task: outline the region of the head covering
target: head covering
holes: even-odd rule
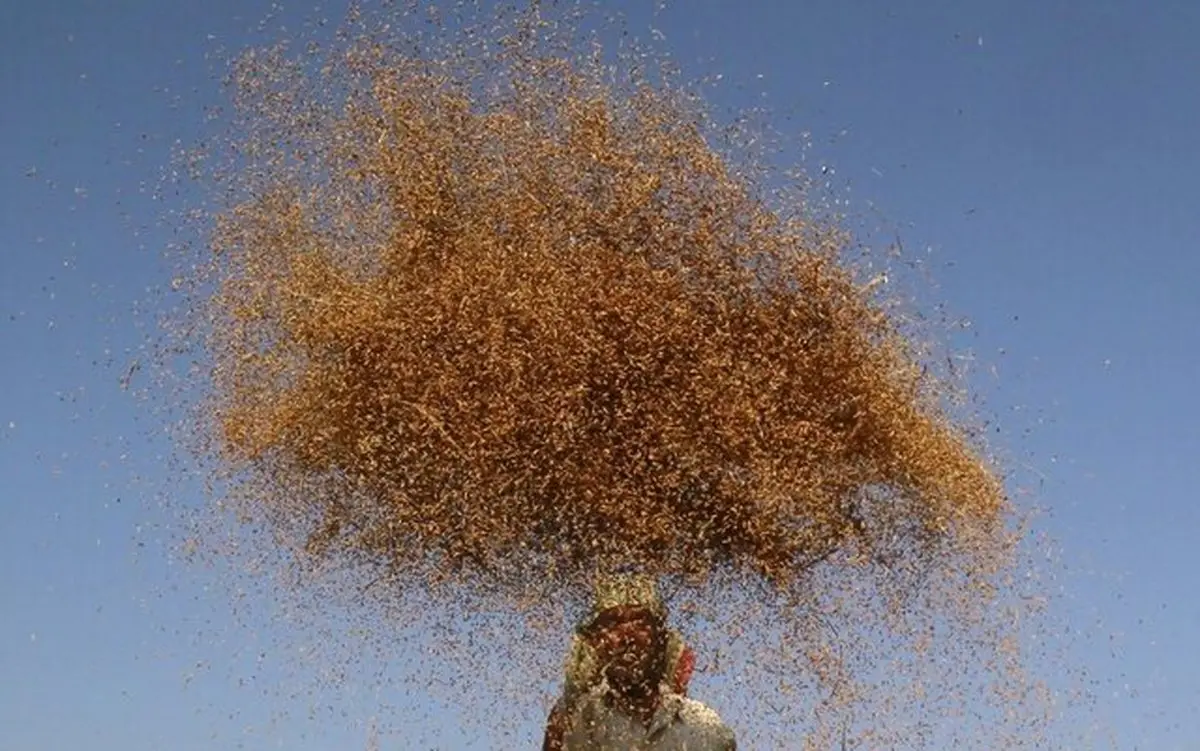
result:
[[[595,595],[592,607],[579,626],[578,630],[586,630],[602,614],[619,607],[633,607],[645,610],[658,619],[665,621],[667,614],[666,606],[658,592],[655,580],[648,576],[636,574],[608,574],[598,576],[595,585]]]

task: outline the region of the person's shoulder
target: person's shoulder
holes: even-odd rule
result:
[[[678,716],[679,720],[695,732],[699,732],[711,741],[715,747],[731,749],[735,747],[735,737],[732,729],[724,723],[719,714],[712,708],[696,700],[685,697],[680,697],[681,702],[679,707]]]
[[[719,714],[712,708],[694,699],[681,696],[679,700],[679,717],[690,724],[719,726],[724,724]]]

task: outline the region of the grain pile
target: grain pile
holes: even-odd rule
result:
[[[654,53],[627,44],[618,24],[587,9],[383,3],[331,32],[319,21],[238,57],[227,73],[231,107],[214,109],[206,143],[185,152],[166,186],[185,202],[175,215],[174,307],[158,351],[158,402],[186,448],[170,475],[209,483],[202,510],[180,493],[184,550],[221,566],[237,603],[288,603],[267,620],[296,682],[318,696],[346,696],[357,680],[405,696],[432,696],[462,710],[453,730],[493,747],[533,746],[560,680],[565,642],[597,568],[639,568],[661,576],[675,623],[698,649],[698,695],[733,721],[744,743],[763,748],[883,748],[1088,747],[1046,740],[1054,701],[1024,670],[1026,653],[1049,666],[1057,645],[1032,614],[1042,594],[1022,520],[955,390],[939,368],[944,342],[926,337],[889,284],[804,176],[779,169],[758,125],[719,116]],[[447,746],[447,718],[385,710],[400,745]],[[412,734],[442,724],[426,745]]]
[[[996,539],[1009,511],[1001,482],[968,435],[942,412],[941,394],[895,322],[842,256],[848,239],[795,204],[775,205],[748,172],[710,145],[711,123],[687,90],[551,42],[553,30],[534,13],[518,20],[503,39],[465,31],[439,48],[367,33],[340,36],[340,45],[292,54],[285,46],[249,52],[232,67],[235,135],[207,152],[224,203],[214,211],[209,247],[188,278],[211,366],[205,405],[212,418],[209,449],[238,493],[281,529],[305,537],[305,554],[382,565],[397,576],[433,571],[519,589],[532,579],[566,582],[599,566],[632,565],[651,572],[706,577],[718,567],[753,572],[786,590],[817,562],[919,561],[962,541]]]

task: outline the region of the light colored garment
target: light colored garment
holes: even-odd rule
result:
[[[572,711],[564,747],[565,751],[736,751],[736,742],[732,730],[723,723],[715,711],[698,702],[675,693],[665,693],[656,712],[648,726],[617,708],[610,706],[606,699],[609,689],[602,681],[577,699]]]

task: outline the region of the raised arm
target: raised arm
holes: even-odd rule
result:
[[[565,743],[567,724],[569,718],[564,699],[560,698],[555,704],[551,711],[547,720],[543,743],[542,751],[563,751]]]

